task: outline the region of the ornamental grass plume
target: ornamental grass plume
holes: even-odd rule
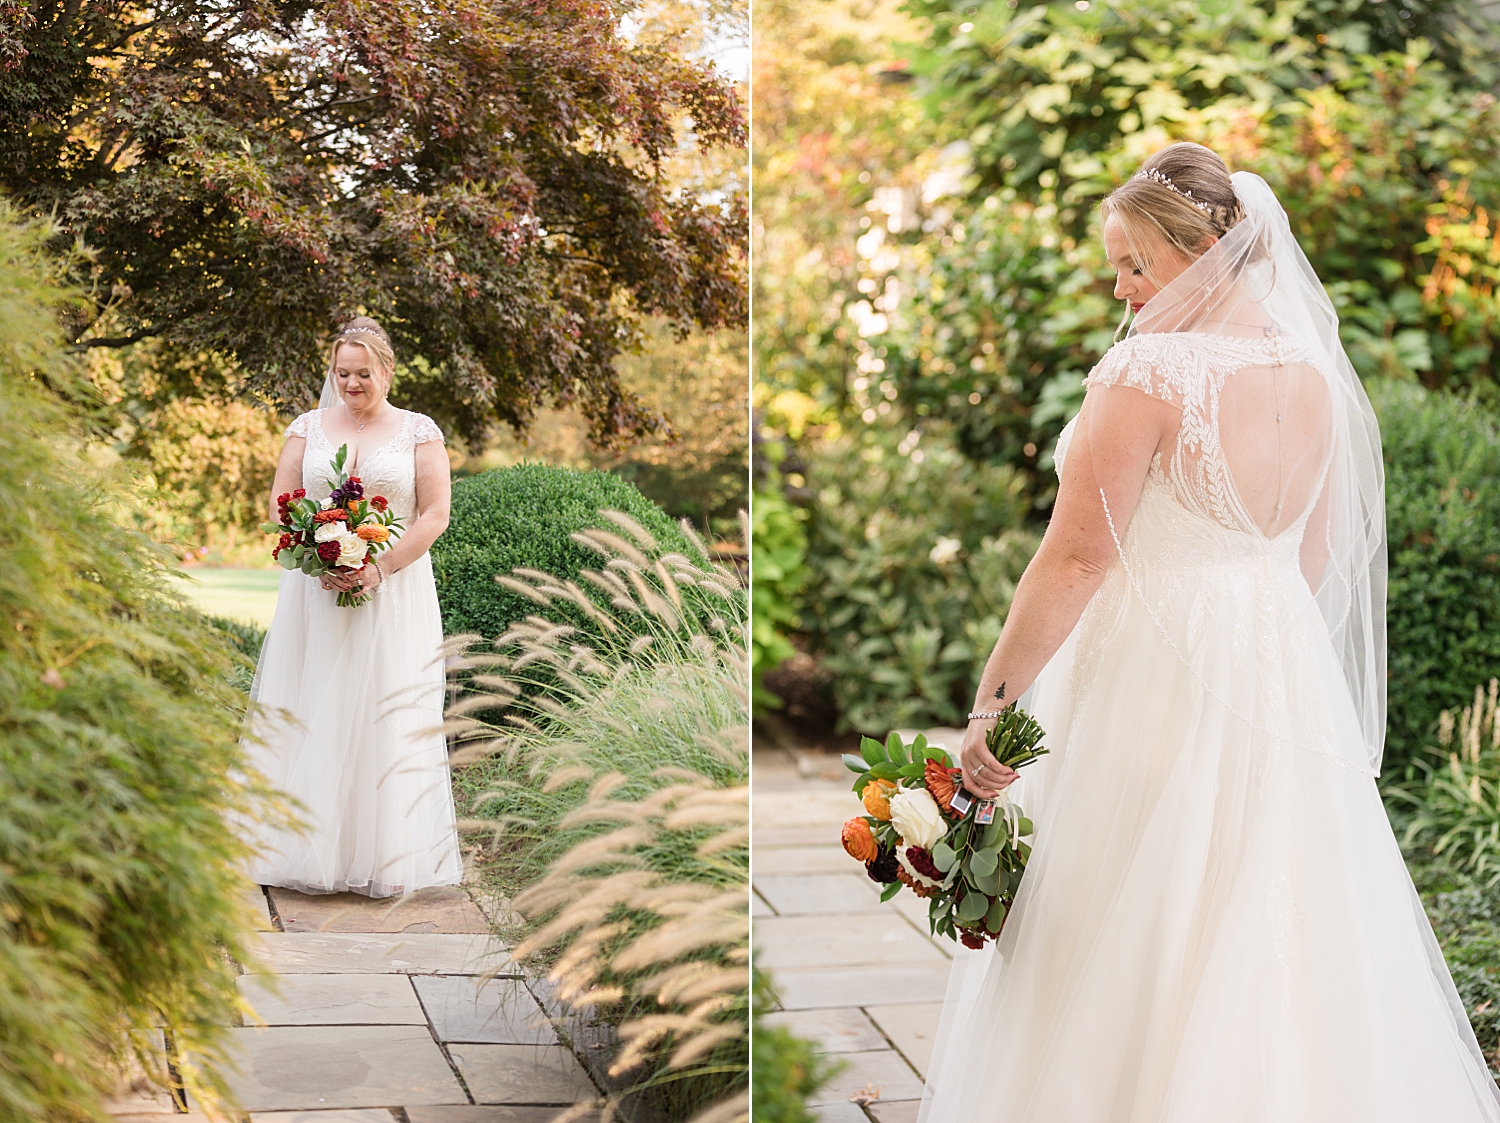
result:
[[[532,615],[480,650],[477,637],[455,637],[455,686],[464,691],[448,712],[465,834],[481,846],[475,865],[489,887],[512,898],[516,958],[545,969],[559,999],[575,1012],[612,1026],[618,1043],[606,1066],[610,1091],[601,1101],[562,1113],[557,1123],[591,1114],[610,1119],[635,1103],[672,1120],[729,1123],[748,1120],[749,923],[748,918],[748,607],[744,586],[733,571],[712,562],[707,549],[685,524],[696,556],[662,553],[654,538],[626,515],[604,511],[610,527],[575,534],[604,560],[573,583],[533,569],[515,571],[497,580],[543,608],[563,600],[598,626],[586,644],[573,627]]]
[[[1462,709],[1456,718],[1449,709],[1440,713],[1435,747],[1428,749],[1428,759],[1415,762],[1419,777],[1387,789],[1384,797],[1396,807],[1411,814],[1401,838],[1402,848],[1424,847],[1437,857],[1446,858],[1492,886],[1500,882],[1500,680],[1491,679],[1487,686],[1476,686],[1472,704]]]

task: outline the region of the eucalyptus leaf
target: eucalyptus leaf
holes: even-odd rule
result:
[[[985,916],[989,909],[989,900],[984,894],[976,892],[970,892],[959,902],[956,912],[959,919],[971,923]]]
[[[998,856],[993,849],[978,849],[967,860],[967,868],[977,876],[987,876],[994,873],[998,865]]]
[[[950,871],[957,858],[956,852],[944,841],[940,841],[931,850],[931,857],[935,866],[945,874]]]
[[[985,918],[985,926],[989,931],[997,933],[1001,930],[1006,914],[1006,907],[1003,901],[997,898],[991,904]]]

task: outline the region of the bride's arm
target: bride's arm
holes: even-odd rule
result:
[[[423,556],[448,526],[450,514],[451,494],[450,463],[442,441],[429,441],[415,446],[415,457],[417,517],[405,530],[392,548],[378,556],[381,570],[387,578]]]
[[[302,487],[302,466],[306,440],[302,436],[288,437],[279,458],[272,487],[268,500],[269,522],[281,523],[276,496],[287,494]]]
[[[1123,539],[1155,452],[1171,449],[1182,416],[1178,408],[1132,388],[1099,385],[1088,393],[1064,462],[1053,514],[1040,546],[1020,580],[1001,635],[985,667],[975,696],[974,711],[993,711],[1009,704],[1027,689],[1074,628],[1117,553],[1100,494],[1101,486],[1107,495],[1115,532]],[[991,798],[1013,780],[1016,773],[999,767],[983,744],[986,730],[994,724],[994,719],[970,721],[960,756],[966,788],[980,797]],[[976,772],[983,766],[985,783]]]

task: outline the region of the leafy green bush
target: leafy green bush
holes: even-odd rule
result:
[[[1474,685],[1500,673],[1500,430],[1492,413],[1456,397],[1429,392],[1412,383],[1376,380],[1368,386],[1380,423],[1385,460],[1390,569],[1388,597],[1389,699],[1386,769],[1398,774],[1429,740],[1440,710],[1463,706]]]
[[[598,554],[569,536],[597,523],[600,508],[622,510],[653,534],[669,552],[689,553],[694,549],[678,526],[630,484],[609,473],[526,463],[461,479],[454,484],[450,525],[431,550],[445,634],[473,633],[492,638],[537,610],[534,599],[496,582],[496,577],[521,568],[544,572],[562,580],[576,580],[582,568],[598,561]],[[591,618],[576,606],[565,604],[558,607],[566,622],[593,631]]]
[[[966,458],[937,433],[896,439],[893,432],[872,429],[864,442],[838,441],[823,445],[808,466],[808,482],[816,496],[808,529],[808,582],[801,612],[804,627],[815,639],[821,663],[831,674],[843,728],[884,731],[892,727],[956,723],[968,709],[975,681],[997,638],[1019,578],[1036,547],[1037,537],[1022,528],[1026,506],[1019,475],[1009,467],[982,465]]]
[[[452,669],[472,691],[449,709],[449,721],[460,737],[454,784],[467,835],[484,845],[476,861],[487,887],[513,900],[517,915],[508,931],[517,958],[550,967],[558,995],[581,1019],[597,1018],[616,1030],[620,1047],[607,1058],[613,1105],[626,1101],[648,1118],[729,1120],[748,1107],[748,602],[734,571],[665,552],[654,538],[616,515],[612,531],[582,531],[608,561],[581,576],[582,584],[615,590],[608,608],[595,607],[581,589],[536,572],[524,579],[549,615],[565,605],[592,615],[598,640],[538,619],[515,624],[493,651],[472,651]]]
[[[178,1075],[203,1104],[214,1105],[224,1032],[240,1008],[230,956],[246,961],[248,923],[239,871],[246,849],[228,827],[228,814],[246,810],[238,742],[243,702],[228,683],[229,646],[169,596],[168,556],[114,523],[110,515],[130,506],[118,482],[95,471],[81,454],[83,434],[76,413],[45,387],[77,384],[60,346],[52,307],[63,297],[47,283],[42,228],[19,226],[0,210],[0,442],[7,464],[0,481],[0,831],[0,1121],[97,1119],[112,1083],[110,1063],[135,1050],[147,1073],[162,1081],[168,1073],[144,1041],[164,1026]]]
[[[840,1066],[818,1052],[814,1043],[795,1036],[784,1027],[765,1024],[762,1018],[776,1008],[777,1000],[768,977],[757,969],[754,974],[753,1083],[754,1123],[816,1123],[817,1118],[807,1106],[806,1098],[824,1085]]]
[[[238,655],[229,672],[229,681],[237,688],[248,694],[252,684],[261,649],[267,633],[265,629],[256,624],[218,616],[206,616],[204,622],[222,634]]]
[[[756,710],[781,708],[782,700],[761,685],[761,676],[796,653],[786,634],[797,627],[800,618],[796,609],[808,575],[806,563],[807,539],[803,524],[808,512],[789,503],[780,488],[774,484],[757,489],[751,518],[752,590],[751,656],[753,703]]]

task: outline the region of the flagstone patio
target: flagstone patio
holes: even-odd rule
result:
[[[810,1102],[824,1123],[915,1123],[951,960],[947,941],[929,937],[925,905],[908,892],[881,904],[880,889],[839,846],[839,825],[863,810],[850,788],[853,777],[832,754],[794,754],[778,750],[758,750],[753,759],[752,909],[757,963],[770,974],[782,1008],[765,1019],[815,1043],[845,1066]]]
[[[567,1106],[596,1099],[599,1093],[570,1049],[563,1043],[507,951],[491,937],[487,920],[462,888],[430,889],[401,900],[374,901],[354,894],[315,896],[253,886],[246,888],[259,920],[254,964],[237,982],[258,1018],[229,1030],[231,1051],[238,1067],[231,1084],[247,1123],[547,1123]],[[152,1123],[207,1119],[201,1112],[180,1110],[164,1092],[117,1098],[108,1108],[120,1123]]]

